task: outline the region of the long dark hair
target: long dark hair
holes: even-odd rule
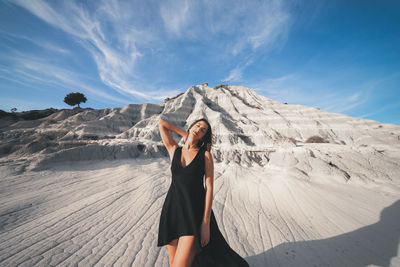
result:
[[[197,143],[197,147],[201,148],[205,147],[204,148],[210,152],[211,151],[212,143],[212,131],[211,126],[207,119],[203,118],[202,118],[193,122],[189,127],[187,131],[189,135],[189,132],[193,125],[200,121],[204,121],[208,126],[208,129],[206,133],[201,140]],[[186,140],[185,141],[186,143]]]

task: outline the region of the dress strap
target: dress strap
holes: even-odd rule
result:
[[[172,166],[176,161],[178,149],[180,149],[180,146],[178,146],[175,150],[173,156],[171,164]]]

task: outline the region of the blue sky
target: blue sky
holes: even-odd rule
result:
[[[171,97],[186,90],[192,85],[208,82],[211,87],[221,83],[247,86],[256,92],[277,101],[316,107],[331,112],[400,125],[400,6],[400,1],[380,1],[358,0],[351,1],[297,0],[221,1],[216,0],[194,1],[114,1],[82,1],[0,0],[0,109],[8,111],[15,106],[20,111],[33,109],[58,108],[71,108],[62,101],[67,93],[78,91],[84,93],[88,100],[82,107],[103,108],[119,107],[131,103],[161,103],[165,97]]]

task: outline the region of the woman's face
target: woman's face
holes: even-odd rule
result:
[[[189,134],[193,141],[194,140],[201,140],[207,132],[208,128],[208,125],[203,121],[198,121],[193,125],[189,131]]]

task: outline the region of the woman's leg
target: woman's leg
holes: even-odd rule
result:
[[[173,263],[173,261],[175,256],[178,243],[178,239],[176,239],[172,240],[168,245],[167,243],[167,246],[169,257],[169,263],[171,267]]]
[[[178,242],[178,244],[174,258],[172,266],[175,267],[191,267],[191,265],[193,261],[195,256],[196,248],[194,242],[194,237],[193,235],[191,236],[180,236]]]

